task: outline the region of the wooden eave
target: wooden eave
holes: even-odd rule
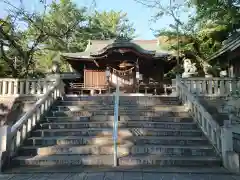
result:
[[[150,51],[146,50],[135,44],[130,42],[115,42],[111,44],[110,44],[98,51],[94,52],[90,52],[90,55],[94,57],[97,57],[102,55],[103,54],[107,53],[108,50],[115,49],[119,49],[123,48],[130,49],[134,49],[135,51],[136,52],[143,55],[149,56],[151,57],[155,55],[156,51]]]
[[[224,56],[225,54],[230,53],[237,49],[239,46],[240,48],[240,35],[237,36],[237,37],[232,40],[231,40],[226,44],[218,51],[211,56],[208,60],[209,61],[211,61],[215,59],[221,57],[219,56]]]

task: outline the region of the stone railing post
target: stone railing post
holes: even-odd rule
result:
[[[21,96],[38,95],[42,95],[48,91],[46,90],[50,87],[49,84],[55,79],[49,79],[51,80],[47,81],[48,77],[44,79],[35,80],[37,79],[18,79],[6,78],[0,79],[0,96],[3,97],[12,97],[12,96],[16,97]]]
[[[179,99],[180,99],[185,106],[191,113],[194,119],[198,124],[201,128],[203,132],[214,146],[221,156],[223,163],[224,167],[230,171],[233,172],[240,172],[240,167],[239,156],[235,151],[234,153],[233,144],[233,132],[235,133],[239,133],[240,131],[240,126],[234,125],[232,123],[231,118],[228,120],[224,121],[224,126],[219,126],[213,118],[208,112],[205,108],[198,100],[195,95],[193,95],[192,91],[191,93],[187,86],[181,79],[182,78],[177,77],[176,80],[177,90]],[[208,94],[212,94],[212,91],[210,90]],[[212,88],[211,83],[210,84],[210,88]]]
[[[176,89],[176,96],[180,98],[182,97],[180,97],[180,93],[179,90],[180,92],[179,85],[179,84],[181,80],[179,76],[180,75],[176,75],[176,81],[175,79]]]
[[[55,75],[55,77],[50,77],[53,82],[45,94],[33,105],[32,109],[28,111],[10,127],[8,126],[4,126],[0,127],[0,152],[1,157],[0,161],[0,165],[1,171],[3,169],[3,165],[6,167],[11,159],[17,152],[19,147],[23,142],[26,139],[27,135],[35,126],[41,119],[41,115],[48,111],[54,101],[58,98],[63,96],[64,94],[64,90],[63,86],[64,84],[61,80],[59,75]]]
[[[9,126],[8,126],[4,125],[6,126],[1,126],[0,129],[0,159],[1,157],[0,162],[1,160],[0,165],[0,170],[2,170],[2,168],[5,157],[4,155],[8,153],[5,152],[9,149],[7,149],[8,136],[11,131],[11,127]]]
[[[209,78],[197,77],[191,77],[189,78],[181,78],[181,82],[186,85],[188,89],[190,92],[200,96],[226,96],[233,91],[240,88],[240,78],[225,78],[213,77]]]
[[[235,152],[233,150],[233,136],[232,125],[230,121],[225,119],[223,127],[222,126],[221,130],[222,152],[222,156],[223,164],[225,168],[232,172],[240,172],[239,155]]]

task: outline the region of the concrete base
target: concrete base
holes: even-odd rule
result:
[[[205,78],[213,78],[213,75],[209,74],[207,74],[206,73]]]
[[[182,78],[188,78],[193,77],[197,75],[197,73],[185,73],[185,71],[182,75]]]
[[[240,159],[239,154],[235,153],[237,152],[230,151],[226,153],[226,157],[227,156],[225,161],[224,164],[225,168],[229,170],[231,172],[236,173],[240,173]]]

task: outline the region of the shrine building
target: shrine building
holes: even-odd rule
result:
[[[143,93],[150,93],[159,94],[163,92],[164,84],[164,73],[167,72],[176,65],[175,58],[172,53],[162,50],[158,40],[133,40],[131,41],[122,37],[120,37],[113,40],[89,40],[88,44],[84,52],[72,53],[62,53],[61,58],[70,64],[73,71],[80,73],[81,77],[70,84],[70,91],[78,91],[82,93],[99,93],[112,92],[116,88],[116,84],[118,83],[122,92],[134,93],[138,92]]]

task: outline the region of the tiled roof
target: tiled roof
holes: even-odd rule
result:
[[[231,52],[238,48],[240,45],[240,34],[235,34],[237,35],[232,36],[228,39],[225,42],[224,46],[218,51],[211,56],[208,60],[210,61],[224,54],[225,53],[230,51]]]
[[[162,50],[160,45],[159,44],[157,39],[155,40],[137,40],[127,41],[103,40],[89,40],[89,42],[84,52],[72,53],[66,53],[62,54],[62,56],[70,58],[90,58],[95,55],[99,53],[99,54],[106,49],[116,47],[127,47],[131,48],[131,47],[135,48],[142,53],[147,54],[154,55],[152,56],[158,57],[167,56],[172,54],[171,52]]]

